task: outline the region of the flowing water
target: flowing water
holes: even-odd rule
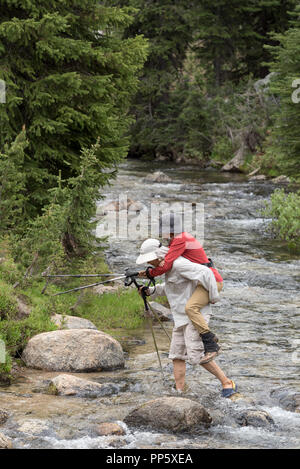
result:
[[[0,389],[0,407],[11,411],[12,416],[0,430],[14,439],[14,446],[21,448],[223,448],[300,448],[300,414],[283,410],[269,392],[280,387],[300,392],[299,370],[300,366],[299,314],[300,306],[299,282],[300,278],[300,257],[288,253],[282,243],[272,240],[265,232],[266,222],[258,212],[275,187],[271,183],[248,182],[243,175],[222,174],[215,171],[201,171],[194,167],[171,167],[167,165],[129,161],[121,166],[117,180],[106,190],[106,200],[98,202],[101,207],[125,192],[128,197],[149,207],[152,202],[168,202],[204,203],[205,212],[204,248],[224,277],[224,288],[221,301],[214,306],[210,326],[220,337],[223,352],[218,358],[218,362],[228,376],[234,379],[245,399],[235,402],[220,398],[220,384],[200,366],[188,366],[187,375],[190,396],[203,404],[213,416],[213,425],[195,436],[128,428],[122,423],[127,433],[123,436],[98,437],[95,431],[95,424],[106,421],[122,422],[125,415],[139,404],[170,393],[170,389],[163,385],[148,325],[136,331],[127,331],[122,343],[126,352],[126,366],[124,370],[79,375],[100,382],[113,381],[119,385],[119,392],[115,396],[96,399],[69,398],[46,395],[42,391],[48,379],[59,374],[29,370],[12,386]],[[111,239],[106,257],[114,271],[121,271],[129,265],[134,265],[141,240]],[[245,409],[253,407],[267,411],[276,424],[268,427],[239,426],[235,417]],[[168,357],[168,341],[157,324],[155,330],[162,357],[163,368],[170,386],[172,382],[172,367]],[[143,178],[156,169],[162,169],[173,181],[161,184],[145,182]],[[172,323],[165,326],[172,332]]]

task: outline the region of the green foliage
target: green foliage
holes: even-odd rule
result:
[[[85,296],[83,301],[79,306],[76,314],[90,320],[101,330],[114,334],[114,329],[130,330],[135,329],[143,325],[144,321],[143,314],[143,303],[135,288],[134,289],[121,290],[115,293],[106,293],[100,296],[95,297],[93,294],[88,292]]]
[[[95,244],[95,236],[93,232],[96,223],[91,220],[95,217],[96,207],[96,200],[100,198],[99,187],[105,185],[113,174],[104,172],[102,166],[97,157],[100,145],[99,141],[89,149],[85,149],[81,152],[80,163],[80,173],[76,176],[63,182],[59,176],[56,187],[50,190],[50,203],[43,208],[43,213],[30,222],[25,234],[15,237],[14,250],[15,258],[26,266],[30,265],[34,256],[38,256],[40,269],[52,266],[61,269],[67,258],[77,256],[86,256],[96,249]]]
[[[24,154],[27,144],[25,131],[24,131],[17,136],[11,146],[5,145],[3,153],[0,152],[0,234],[3,234],[7,230],[13,228],[16,224],[21,222],[21,220],[24,215],[24,208],[26,199],[25,192]]]
[[[272,70],[277,74],[273,80],[271,90],[279,99],[280,104],[276,114],[276,121],[272,133],[272,150],[277,156],[277,163],[281,170],[296,177],[300,178],[300,110],[299,93],[300,65],[299,61],[300,45],[300,23],[299,19],[300,11],[300,5],[295,10],[295,19],[292,20],[291,28],[284,34],[273,36],[279,41],[279,45],[275,47],[269,48],[273,55],[274,60],[271,66]],[[298,80],[296,87],[298,90],[292,87],[295,80]],[[293,102],[292,95],[294,92],[295,98],[298,102]]]
[[[254,136],[255,144],[250,146],[249,151],[256,151],[266,127],[266,122],[261,123],[262,105],[257,116],[256,111],[259,107],[251,95],[249,99],[246,95],[245,82],[251,77],[252,81],[266,76],[269,71],[265,62],[270,59],[270,52],[263,45],[273,45],[277,42],[268,33],[272,32],[283,33],[288,26],[288,11],[294,8],[297,0],[268,0],[232,1],[222,0],[176,1],[116,0],[112,3],[123,6],[129,4],[138,9],[134,21],[126,30],[126,37],[133,37],[137,34],[143,33],[149,40],[150,50],[140,82],[140,86],[133,107],[136,122],[131,128],[132,141],[130,154],[136,156],[156,156],[163,155],[175,159],[182,156],[206,160],[224,150],[226,154],[221,154],[216,158],[226,160],[240,145],[245,133]]]
[[[25,319],[17,321],[12,319],[0,321],[0,337],[6,344],[7,350],[11,357],[19,356],[30,338],[40,333],[49,331],[56,330],[56,327],[50,319],[50,309],[48,305],[44,305],[34,308],[29,317]]]
[[[289,247],[296,250],[300,250],[300,191],[297,193],[292,193],[286,194],[283,189],[276,189],[272,195],[270,202],[267,203],[263,215],[267,217],[271,217],[273,219],[269,228],[276,237],[287,242]]]
[[[268,51],[262,46],[273,42],[268,33],[273,31],[282,32],[288,27],[288,11],[294,7],[297,2],[296,0],[287,1],[275,0],[230,0],[200,0],[195,3],[194,22],[196,42],[194,47],[200,60],[206,76],[210,84],[219,87],[227,81],[238,83],[241,79],[250,75],[261,78],[269,73],[264,63],[269,57]]]
[[[80,151],[84,148],[89,148],[99,136],[102,144],[97,148],[97,158],[105,168],[113,166],[127,154],[128,140],[125,134],[131,121],[128,110],[132,96],[137,91],[138,75],[146,56],[146,41],[139,36],[127,39],[121,39],[121,31],[130,25],[132,10],[109,7],[96,0],[52,0],[48,2],[37,0],[18,2],[14,0],[2,0],[0,16],[0,78],[6,82],[6,104],[1,104],[0,123],[0,148],[14,140],[25,124],[29,144],[25,152],[25,168],[27,196],[26,201],[26,214],[32,219],[49,200],[48,188],[55,187],[58,173],[61,169],[63,180],[80,175]]]
[[[11,285],[9,285],[5,282],[0,279],[0,320],[3,319],[14,319],[15,316],[18,310],[17,301],[16,303],[15,295],[14,291]]]
[[[149,41],[149,54],[140,80],[139,87],[132,109],[136,120],[131,129],[131,154],[140,155],[149,154],[153,157],[157,153],[172,153],[172,147],[169,140],[165,141],[164,131],[166,126],[173,126],[176,118],[176,109],[174,115],[174,104],[171,100],[172,89],[180,75],[188,45],[193,41],[193,30],[191,26],[192,7],[194,2],[183,0],[174,1],[170,0],[155,0],[150,2],[146,0],[117,0],[112,3],[123,6],[128,4],[138,9],[133,22],[125,31],[125,38],[133,38],[138,34],[143,34]],[[171,132],[167,130],[167,135]]]

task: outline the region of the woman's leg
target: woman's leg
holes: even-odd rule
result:
[[[187,302],[185,309],[187,315],[200,335],[205,333],[210,332],[209,327],[201,312],[201,309],[206,306],[209,302],[209,293],[202,285],[198,285],[190,298]]]
[[[186,304],[185,311],[187,315],[195,327],[198,331],[200,335],[210,332],[210,329],[208,325],[201,312],[201,309],[206,306],[209,302],[209,293],[202,285],[198,285],[190,298]],[[221,292],[223,285],[223,283],[217,282],[218,291]]]

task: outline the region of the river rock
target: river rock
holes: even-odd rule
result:
[[[96,433],[100,436],[113,435],[125,435],[125,430],[118,424],[109,422],[105,422],[98,425],[97,425],[96,429]]]
[[[0,425],[2,425],[7,421],[9,417],[9,413],[7,411],[3,410],[0,409]]]
[[[143,210],[145,206],[140,202],[139,201],[135,201],[129,198],[125,197],[117,201],[112,201],[106,205],[97,207],[97,210],[96,215],[99,216],[106,215],[110,212],[118,212],[123,210],[131,212],[139,212]]]
[[[100,384],[92,381],[87,380],[70,375],[63,374],[56,377],[51,380],[48,388],[48,392],[55,395],[71,396],[86,397],[100,397],[113,394],[117,392],[118,388],[115,384],[111,383]]]
[[[0,449],[12,449],[12,440],[7,437],[1,433],[0,434]]]
[[[28,367],[50,371],[81,372],[86,372],[108,370],[124,367],[124,355],[121,345],[112,337],[102,332],[89,329],[73,329],[71,330],[60,330],[39,334],[30,339],[23,353],[22,358]]]
[[[30,418],[32,419],[23,420],[23,421],[19,423],[18,431],[26,434],[27,435],[40,435],[49,432],[49,426],[45,420],[34,418]]]
[[[276,178],[272,179],[272,182],[276,184],[286,184],[291,182],[289,177],[285,176],[286,175],[281,175]]]
[[[124,420],[126,424],[139,427],[148,427],[160,430],[167,430],[173,432],[189,432],[193,433],[197,428],[204,425],[209,426],[212,420],[205,408],[197,402],[186,398],[178,397],[162,397],[145,403],[128,414]]]
[[[268,178],[264,175],[255,175],[257,176],[253,176],[249,178],[249,181],[264,181]]]
[[[246,410],[239,414],[236,419],[239,424],[239,425],[244,426],[265,427],[270,425],[274,425],[274,421],[270,415],[265,411],[256,409],[249,409],[251,410]]]
[[[159,303],[153,301],[149,303],[154,312],[156,313],[161,321],[168,321],[172,320],[172,314],[170,309],[168,308],[167,308]]]
[[[300,413],[300,393],[284,388],[280,388],[273,390],[271,393],[271,397],[276,399],[279,401],[279,405],[286,410],[292,412]]]
[[[164,183],[172,182],[171,181],[171,179],[167,175],[160,171],[156,171],[156,172],[149,174],[144,179],[145,182]]]
[[[240,404],[245,404],[250,405],[248,404],[254,405],[255,403],[254,399],[251,398],[240,393],[236,393],[229,397],[229,398],[232,402],[236,402]]]
[[[61,329],[92,329],[97,330],[96,326],[90,321],[86,319],[74,316],[56,314],[50,319]]]

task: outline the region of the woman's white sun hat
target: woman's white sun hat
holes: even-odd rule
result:
[[[157,259],[161,256],[159,256],[159,251],[161,247],[161,244],[159,240],[155,239],[148,239],[142,243],[140,250],[140,254],[136,261],[136,264],[140,265]]]

